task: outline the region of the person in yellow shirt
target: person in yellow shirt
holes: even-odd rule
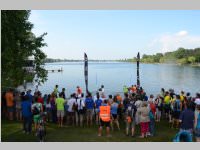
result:
[[[185,96],[184,91],[181,91],[180,98],[181,102],[183,102],[185,98]]]
[[[171,122],[171,113],[170,115],[171,110],[170,103],[171,99],[169,91],[168,93],[167,91],[165,95],[166,95],[164,98],[164,107],[166,118],[169,118],[169,122]]]

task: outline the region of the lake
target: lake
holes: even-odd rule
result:
[[[167,89],[172,88],[177,92],[179,92],[182,90],[189,92],[193,95],[200,91],[200,67],[184,66],[173,65],[161,64],[140,64],[140,79],[141,85],[145,90],[148,95],[152,94],[156,95],[160,93],[160,89],[163,88]],[[103,84],[105,87],[105,93],[107,94],[123,93],[123,86],[125,85],[129,86],[136,83],[136,63],[114,62],[89,62],[88,70],[89,70],[89,90],[94,92]],[[43,93],[51,93],[53,90],[55,85],[58,84],[60,92],[63,87],[67,89],[66,90],[67,98],[71,92],[75,92],[77,85],[81,86],[85,93],[84,67],[83,62],[58,62],[56,63],[46,63],[45,68],[49,70],[54,69],[60,69],[62,66],[63,72],[48,72],[48,80],[41,86],[39,86],[39,90]]]

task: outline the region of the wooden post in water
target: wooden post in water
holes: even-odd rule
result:
[[[141,87],[140,86],[140,80],[139,73],[139,69],[140,55],[138,51],[137,58],[137,86]]]

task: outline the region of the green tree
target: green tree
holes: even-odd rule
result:
[[[188,62],[187,58],[182,58],[180,59],[179,60],[178,58],[177,63],[182,64],[187,64]]]
[[[33,25],[29,20],[30,12],[29,10],[2,10],[1,13],[1,53],[1,57],[2,79],[1,77],[2,82],[2,86],[11,86],[15,87],[23,83],[23,81],[28,79],[32,82],[35,77],[39,83],[47,80],[47,71],[43,67],[44,61],[46,57],[41,48],[47,45],[44,42],[44,36],[48,33],[45,33],[38,37],[36,37],[32,31]],[[31,56],[35,58],[35,73],[31,74],[25,71],[23,68],[26,64],[27,59]]]
[[[189,58],[188,56],[188,62],[192,64],[194,64],[196,60],[194,56],[190,56]]]

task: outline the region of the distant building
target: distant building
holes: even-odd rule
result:
[[[27,57],[29,58],[27,59],[24,67],[23,68],[26,72],[30,73],[34,73],[35,71],[35,65],[34,61],[35,61],[33,56],[29,56],[31,57]]]

